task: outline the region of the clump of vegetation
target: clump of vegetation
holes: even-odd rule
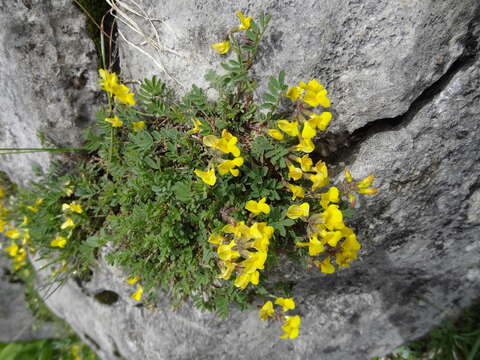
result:
[[[179,103],[171,90],[155,77],[144,80],[136,94],[120,81],[116,74],[105,69],[100,70],[100,86],[106,92],[107,105],[99,112],[96,126],[88,132],[84,152],[78,153],[76,165],[67,172],[58,163],[42,181],[9,197],[2,207],[2,231],[11,241],[5,249],[14,260],[14,267],[19,272],[25,264],[28,251],[56,264],[52,275],[60,282],[72,274],[88,276],[104,246],[110,244],[106,259],[109,263],[123,268],[132,287],[132,300],[155,302],[155,289],[160,287],[169,293],[176,307],[189,296],[200,309],[216,311],[222,316],[227,316],[230,304],[235,303],[245,309],[256,295],[268,299],[258,313],[261,319],[280,321],[283,333],[280,337],[292,339],[298,337],[301,320],[288,288],[269,279],[269,273],[282,267],[281,257],[288,257],[328,275],[348,266],[356,258],[361,246],[354,232],[345,222],[357,206],[357,196],[376,194],[373,175],[357,181],[347,169],[343,181],[333,185],[326,164],[316,150],[316,140],[327,128],[332,118],[327,90],[315,79],[290,87],[286,85],[284,71],[268,80],[268,90],[258,104],[253,94],[258,84],[250,72],[270,18],[262,14],[257,22],[239,12],[240,25],[233,27],[222,41],[212,45],[213,50],[228,57],[222,64],[223,74],[210,71],[205,77],[219,94],[215,102],[207,98],[205,91],[195,86]]]

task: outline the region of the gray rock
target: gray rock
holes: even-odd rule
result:
[[[22,1],[0,0],[0,81],[3,91],[0,100],[0,148],[24,147],[33,148],[42,147],[42,143],[37,137],[37,133],[41,133],[49,142],[61,147],[78,147],[81,143],[80,130],[84,128],[94,119],[98,97],[96,82],[97,55],[92,41],[88,37],[85,28],[85,19],[69,0],[53,1],[34,0]],[[37,164],[46,171],[51,157],[45,153],[1,156],[0,170],[5,171],[14,181],[24,184],[35,177],[32,172],[32,165]]]
[[[45,322],[41,323],[36,320],[29,309],[25,299],[25,292],[24,285],[20,282],[14,282],[10,272],[11,263],[3,254],[0,257],[0,342],[6,342],[57,337],[59,329],[52,323]]]
[[[279,324],[267,324],[259,320],[256,309],[240,312],[234,309],[229,320],[221,321],[212,314],[196,311],[189,302],[175,311],[171,309],[165,296],[161,296],[156,308],[148,310],[128,298],[135,289],[126,284],[124,275],[101,262],[91,281],[84,283],[71,281],[46,300],[50,307],[67,320],[79,334],[92,343],[104,359],[132,358],[153,359],[295,359],[355,360],[384,354],[404,343],[425,334],[445,317],[455,315],[480,296],[479,182],[480,164],[480,126],[480,58],[478,54],[479,27],[472,22],[467,29],[467,9],[474,2],[419,2],[411,6],[398,2],[403,12],[397,12],[389,5],[350,1],[343,4],[350,10],[338,9],[329,2],[323,2],[323,12],[314,16],[306,12],[302,29],[317,26],[310,18],[318,18],[336,25],[317,27],[333,38],[342,39],[351,29],[352,35],[375,31],[377,38],[386,40],[393,33],[390,44],[417,44],[403,58],[406,63],[395,60],[395,50],[380,41],[370,43],[376,62],[370,69],[379,73],[368,80],[381,87],[360,81],[358,88],[371,89],[366,94],[368,101],[361,101],[363,118],[351,127],[352,147],[334,155],[334,168],[347,165],[357,179],[374,172],[381,190],[377,196],[366,198],[350,225],[356,229],[363,246],[361,258],[349,268],[330,276],[307,271],[286,262],[284,276],[297,280],[294,291],[298,309],[302,316],[301,336],[294,341],[279,340]],[[223,12],[232,14],[231,5],[219,6],[214,13],[209,3],[202,2],[203,8],[189,17],[184,13],[194,5],[179,3],[175,17],[167,5],[157,7],[180,37],[204,23],[205,39],[210,42],[209,28],[232,22],[222,17]],[[347,68],[345,77],[330,79],[338,110],[342,103],[356,105],[345,84],[351,79],[351,88],[362,75]],[[347,52],[353,61],[369,63],[371,55],[360,51],[368,42],[351,41]],[[109,304],[101,303],[95,295],[107,291],[117,294]],[[324,67],[340,70],[341,60],[330,56]],[[365,14],[372,14],[375,8],[379,21],[367,28]],[[446,58],[440,69],[429,55],[435,51]],[[298,30],[292,35],[285,30],[282,40],[294,35],[299,42],[309,38]],[[275,58],[284,51],[294,70],[292,50],[286,47],[277,51]],[[126,65],[133,77],[140,76],[140,67]],[[192,75],[193,69],[184,64],[185,78]],[[449,30],[438,28],[436,24],[449,25]],[[283,15],[282,21],[293,21],[291,16]],[[310,49],[303,43],[294,49]],[[147,74],[156,70],[146,64]],[[293,5],[284,12],[297,11]],[[208,16],[219,22],[206,21]],[[377,118],[396,116],[390,119]]]
[[[154,20],[150,22],[121,7],[125,14],[137,24],[144,36],[120,22],[120,42],[122,70],[126,76],[136,79],[158,74],[181,93],[191,88],[191,84],[207,85],[203,77],[208,69],[215,68],[221,71],[219,64],[222,57],[210,50],[210,44],[222,40],[229,29],[239,24],[235,11],[240,10],[249,15],[257,16],[263,11],[272,15],[272,21],[257,64],[254,69],[260,80],[265,82],[269,75],[277,75],[281,69],[286,70],[287,83],[291,84],[316,78],[325,84],[331,95],[332,105],[336,112],[336,121],[333,127],[353,131],[376,119],[395,117],[405,112],[422,91],[438,80],[465,50],[465,40],[469,24],[475,16],[479,6],[477,0],[424,0],[410,1],[364,0],[325,1],[309,0],[302,1],[248,0],[229,1],[207,0],[195,1],[121,0],[139,14]],[[152,58],[143,55],[139,49],[150,54]]]

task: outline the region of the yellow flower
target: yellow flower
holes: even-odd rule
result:
[[[130,285],[132,285],[138,282],[139,280],[140,282],[140,277],[136,276],[128,278],[126,282]]]
[[[234,283],[235,286],[244,289],[248,286],[249,283],[252,283],[254,285],[258,285],[259,281],[259,273],[260,272],[256,271],[252,273],[250,273],[242,274],[237,277]]]
[[[319,268],[322,273],[330,274],[335,272],[335,268],[331,265],[330,261],[330,257],[326,257],[322,262],[318,261],[313,262],[319,267]]]
[[[25,261],[27,254],[25,250],[26,249],[20,248],[17,254],[14,259],[16,261],[14,262],[21,263]]]
[[[345,179],[347,183],[349,183],[353,182],[353,178],[349,170],[348,169],[344,169],[345,175]]]
[[[301,166],[302,171],[307,172],[311,171],[312,170],[313,162],[311,158],[310,158],[308,154],[306,154],[302,157],[295,157],[295,161],[297,161]]]
[[[19,246],[15,243],[13,243],[9,246],[4,248],[4,250],[10,257],[14,257],[17,256],[19,250]]]
[[[207,171],[204,171],[197,169],[194,170],[194,173],[205,183],[210,186],[211,186],[215,185],[216,181],[216,177],[214,168],[211,169]]]
[[[118,84],[114,89],[114,93],[116,100],[123,104],[128,105],[134,106],[135,104],[135,100],[134,98],[135,94],[130,92],[130,89],[126,86],[122,84]]]
[[[338,203],[340,200],[339,195],[339,191],[337,187],[333,186],[326,193],[320,194],[320,201],[321,205],[324,209],[328,209],[327,208],[330,203]]]
[[[61,236],[57,236],[54,240],[51,241],[50,246],[55,247],[63,248],[65,247],[67,243],[67,239],[66,238]]]
[[[132,128],[134,132],[142,131],[145,127],[145,122],[143,121],[139,121],[135,122],[132,122]]]
[[[317,174],[312,174],[308,176],[309,180],[312,182],[312,191],[315,191],[317,188],[325,186],[329,184],[328,171],[326,164],[322,161],[318,161],[316,165],[312,169]]]
[[[293,205],[288,208],[287,213],[287,217],[291,219],[297,219],[301,217],[308,217],[310,208],[309,203],[306,202],[300,205]]]
[[[324,229],[322,229],[320,233],[322,237],[323,242],[326,243],[332,247],[336,247],[338,242],[343,238],[343,235],[341,231],[328,231]]]
[[[111,118],[106,118],[103,120],[111,124],[112,127],[121,127],[123,125],[123,121],[121,120],[116,116],[115,116]]]
[[[2,187],[0,187],[0,198],[1,198],[5,197],[6,193],[4,188]]]
[[[257,201],[251,200],[247,201],[245,208],[247,210],[256,215],[260,214],[262,211],[265,215],[270,213],[270,206],[266,203],[266,199],[265,197],[260,200],[261,201],[255,202]]]
[[[293,148],[297,151],[299,151],[307,153],[312,153],[315,148],[315,146],[311,139],[306,139],[300,136],[299,137],[299,144],[298,144]]]
[[[273,305],[272,301],[267,301],[262,307],[259,312],[259,316],[261,320],[267,320],[274,315],[275,311],[273,307]]]
[[[217,148],[221,151],[225,153],[230,153],[235,157],[239,157],[240,155],[240,151],[237,145],[236,146],[238,139],[225,129],[222,132],[222,136],[217,145]]]
[[[278,298],[275,300],[275,304],[281,306],[282,308],[282,312],[286,312],[286,311],[295,309],[295,303],[293,298]]]
[[[37,207],[33,206],[27,206],[26,208],[31,211],[35,213],[38,212],[39,209]]]
[[[108,70],[103,69],[99,69],[99,74],[101,78],[100,83],[102,89],[107,92],[110,96],[113,94],[114,90],[118,85],[118,78],[116,74],[108,72]]]
[[[314,79],[307,84],[300,82],[300,87],[306,90],[304,97],[304,101],[310,106],[315,107],[320,105],[323,107],[330,107],[330,102],[327,96],[328,93],[326,89]]]
[[[269,240],[273,235],[275,229],[271,226],[268,226],[266,222],[261,222],[259,223],[254,223],[250,228],[250,234],[255,240],[251,246],[261,252],[268,252]]]
[[[188,131],[188,134],[193,134],[197,133],[201,130],[200,125],[201,127],[202,123],[200,120],[195,119],[191,119],[192,122],[194,126],[195,127]]]
[[[280,338],[285,339],[290,338],[288,339],[293,339],[298,337],[300,324],[301,324],[301,320],[300,316],[296,315],[297,316],[286,316],[283,324],[281,328],[284,332],[285,333],[280,336]]]
[[[312,123],[308,121],[304,123],[304,125],[301,136],[305,139],[311,139],[316,136],[316,131],[314,126],[312,126]]]
[[[264,269],[264,264],[266,260],[267,256],[267,253],[262,251],[258,251],[256,252],[250,252],[248,253],[248,257],[246,260],[242,261],[240,265],[243,267],[242,274],[247,274],[252,273],[259,269],[262,270]]]
[[[220,245],[224,241],[224,237],[222,235],[213,233],[214,234],[211,234],[208,240],[209,243],[216,245]]]
[[[220,175],[224,175],[229,172],[235,177],[239,175],[239,170],[235,168],[243,165],[244,161],[243,157],[238,157],[231,160],[227,160],[223,161],[219,166],[218,164],[218,168]]]
[[[285,95],[288,98],[294,102],[297,101],[304,91],[303,89],[297,86],[293,86],[291,87],[290,87]]]
[[[143,287],[141,285],[137,285],[137,290],[131,295],[131,299],[136,300],[134,301],[140,302],[142,298],[143,294]]]
[[[341,211],[339,209],[338,205],[334,205],[330,204],[327,208],[322,214],[326,228],[329,230],[340,230],[344,228],[345,226],[343,222],[343,215]]]
[[[293,137],[298,135],[299,133],[298,123],[297,121],[293,122],[290,122],[286,120],[280,120],[278,121],[277,122],[277,126],[284,132],[289,135]]]
[[[251,238],[250,228],[249,227],[245,225],[244,221],[241,221],[237,223],[239,224],[234,225],[230,224],[225,225],[222,229],[222,232],[226,233],[230,233],[234,235],[234,237],[239,238],[243,237],[247,238]]]
[[[62,205],[62,209],[64,212],[69,211],[74,212],[79,214],[83,213],[83,210],[80,204],[73,202],[69,204],[65,203]]]
[[[288,172],[289,179],[297,180],[301,179],[301,178],[303,174],[301,169],[296,167],[292,164],[288,164],[288,166],[289,174]]]
[[[65,222],[61,225],[61,229],[63,230],[68,228],[70,227],[74,227],[75,225],[75,224],[72,218],[68,217]]]
[[[315,125],[315,127],[322,131],[325,131],[329,124],[332,118],[332,114],[329,112],[324,112],[321,114],[313,114],[310,116],[310,120],[308,122]]]
[[[252,17],[250,16],[249,15],[246,19],[242,12],[238,11],[236,13],[237,18],[238,16],[241,22],[241,25],[239,25],[238,30],[246,30],[250,28],[251,27],[251,23]]]
[[[236,263],[229,261],[225,261],[227,262],[221,262],[221,274],[216,277],[221,278],[225,280],[229,280],[233,272],[233,271],[236,267]]]
[[[229,41],[225,41],[223,42],[215,43],[211,45],[211,48],[215,51],[220,54],[224,54],[228,52],[230,49],[230,43]]]
[[[279,130],[275,129],[269,129],[268,132],[269,135],[273,138],[277,140],[283,140],[284,138],[284,136]]]
[[[311,256],[315,256],[323,252],[324,250],[324,243],[318,240],[318,238],[316,234],[309,239],[309,242],[296,242],[297,247],[298,246],[307,246],[309,249],[309,255]]]
[[[21,235],[19,231],[15,228],[14,228],[5,232],[5,236],[13,240],[19,239]]]
[[[287,184],[288,187],[292,193],[293,194],[292,199],[293,200],[295,200],[298,196],[298,198],[302,198],[305,196],[305,192],[303,188],[300,186],[295,185],[291,184]]]
[[[218,247],[217,252],[218,257],[222,260],[225,261],[230,261],[236,258],[240,257],[240,255],[238,251],[232,250],[232,249],[236,244],[234,240],[232,240],[228,245],[222,244]]]

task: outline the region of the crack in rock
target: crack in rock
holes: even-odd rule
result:
[[[419,111],[430,102],[442,91],[450,84],[455,75],[471,66],[475,61],[478,55],[480,46],[479,38],[480,28],[480,8],[478,8],[475,16],[468,26],[468,30],[463,41],[464,45],[464,51],[450,66],[444,74],[436,81],[425,89],[411,104],[407,111],[400,115],[390,118],[384,118],[375,120],[356,130],[349,134],[345,132],[332,135],[336,138],[336,149],[325,157],[328,162],[333,165],[341,163],[352,163],[355,159],[359,146],[368,139],[376,134],[383,132],[406,127]]]

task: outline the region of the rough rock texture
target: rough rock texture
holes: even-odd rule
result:
[[[22,283],[18,283],[12,282],[9,270],[11,266],[8,259],[4,256],[0,256],[0,342],[7,342],[21,340],[29,340],[43,338],[50,338],[55,336],[58,330],[51,324],[45,322],[39,326],[35,326],[35,319],[27,306],[24,295],[24,288]]]
[[[69,0],[44,1],[40,0],[26,0],[22,1],[0,0],[0,79],[0,83],[3,90],[0,99],[0,147],[43,147],[36,134],[40,132],[47,139],[60,147],[81,145],[80,130],[88,125],[95,115],[95,105],[99,103],[96,82],[97,55],[93,43],[88,37],[85,28],[85,19]],[[32,165],[37,164],[46,170],[50,157],[45,153],[1,156],[0,170],[6,172],[14,181],[25,184],[29,180],[33,178]]]
[[[208,0],[195,1],[121,0],[139,14],[148,14],[158,32],[158,51],[150,44],[157,39],[149,22],[127,11],[124,12],[143,29],[149,40],[121,24],[119,29],[126,39],[153,56],[155,62],[124,41],[120,41],[123,71],[129,76],[136,79],[159,74],[174,87],[179,88],[172,78],[184,85],[183,91],[190,89],[192,83],[205,85],[204,75],[209,68],[221,69],[219,63],[222,57],[211,50],[209,44],[222,40],[229,29],[240,23],[234,12],[238,10],[255,16],[264,11],[272,15],[271,27],[255,70],[261,81],[283,69],[287,71],[287,84],[317,77],[330,91],[338,125],[352,131],[375,119],[394,117],[404,113],[423,90],[439,79],[463,52],[466,34],[478,6],[478,0],[419,0],[415,1],[361,0],[307,0],[303,1],[249,0],[228,1]]]
[[[331,157],[341,166],[344,162],[358,179],[372,172],[378,176],[381,193],[369,199],[353,221],[363,245],[362,257],[348,269],[329,276],[303,270],[285,262],[286,276],[298,281],[294,291],[302,321],[301,337],[294,341],[280,341],[278,325],[261,323],[255,310],[233,313],[228,321],[221,321],[212,314],[199,312],[188,304],[174,312],[163,295],[156,309],[148,310],[129,299],[132,289],[118,270],[101,263],[88,284],[72,280],[46,300],[50,307],[68,321],[106,359],[297,359],[356,360],[386,353],[401,344],[424,334],[446,316],[457,313],[480,295],[480,181],[478,177],[480,170],[480,72],[478,10],[478,1],[378,1],[312,1],[279,3],[274,1],[236,2],[235,7],[229,2],[205,1],[155,2],[150,15],[157,19],[165,45],[181,53],[180,58],[165,52],[160,59],[184,83],[198,82],[209,63],[219,60],[207,48],[208,43],[220,39],[222,31],[232,24],[234,10],[239,9],[255,14],[262,8],[273,14],[271,35],[257,72],[262,77],[287,67],[291,81],[317,77],[323,80],[331,91],[338,122],[351,133],[352,146]],[[158,72],[148,60],[124,46],[122,63],[126,72],[136,79]],[[153,2],[136,0],[147,8]]]

